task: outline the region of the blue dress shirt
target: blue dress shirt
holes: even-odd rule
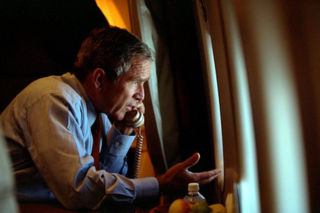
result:
[[[85,208],[97,209],[105,200],[112,200],[131,203],[135,200],[158,197],[159,189],[157,179],[153,177],[146,178],[132,179],[125,177],[127,170],[126,155],[134,139],[134,136],[122,135],[110,122],[106,114],[101,114],[104,129],[100,144],[100,170],[97,171],[93,164],[92,150],[93,140],[91,132],[91,127],[96,118],[97,114],[82,85],[74,75],[67,73],[61,76],[52,76],[40,79],[32,83],[21,92],[9,105],[0,116],[0,120],[12,160],[14,173],[16,177],[18,200],[36,201],[56,199],[65,207],[74,209]]]

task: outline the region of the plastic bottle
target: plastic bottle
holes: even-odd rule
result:
[[[192,204],[202,201],[206,201],[205,197],[199,193],[199,184],[197,183],[189,183],[188,186],[188,193],[184,198],[185,201],[190,203],[194,203]]]

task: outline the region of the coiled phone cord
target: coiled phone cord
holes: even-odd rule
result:
[[[138,134],[136,143],[136,147],[134,163],[134,178],[138,178],[139,177],[139,173],[141,160],[142,151],[143,143],[143,137],[141,133],[141,127],[139,127],[138,130]]]
[[[137,110],[133,110],[133,111],[128,112],[125,117],[125,119],[127,123],[127,125],[132,127],[133,128],[138,128],[138,133],[136,143],[136,148],[134,160],[134,171],[133,176],[134,178],[138,178],[139,174],[141,158],[142,153],[143,137],[141,133],[141,127],[144,123],[144,114]]]

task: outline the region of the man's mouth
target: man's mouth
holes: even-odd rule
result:
[[[132,106],[127,106],[126,108],[127,112],[135,110],[134,109],[134,107]]]

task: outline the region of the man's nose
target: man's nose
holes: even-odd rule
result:
[[[145,97],[144,86],[142,85],[141,84],[138,88],[134,98],[138,100],[139,101],[143,101]]]

